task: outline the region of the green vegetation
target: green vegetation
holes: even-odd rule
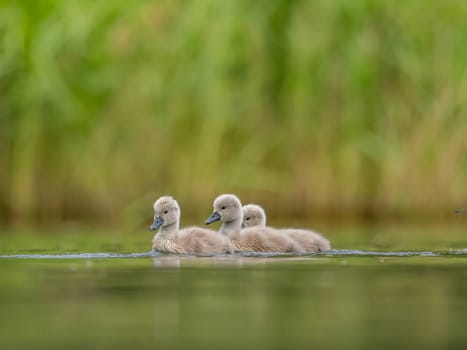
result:
[[[467,2],[460,0],[435,1],[411,0],[395,3],[383,0],[251,1],[242,0],[154,1],[127,1],[26,0],[0,2],[0,221],[13,223],[77,219],[130,221],[151,215],[151,202],[159,195],[174,194],[188,214],[209,214],[212,198],[220,192],[237,192],[243,200],[263,203],[270,212],[299,215],[441,215],[465,204],[467,189]]]

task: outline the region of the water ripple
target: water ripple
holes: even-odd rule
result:
[[[353,250],[332,250],[321,254],[335,256],[344,255],[349,256],[347,255],[354,256],[381,256],[385,257],[387,256],[392,257],[390,256],[397,257],[404,257],[419,256],[432,257],[439,256],[451,254],[451,252],[441,252],[419,251],[375,251]]]
[[[280,253],[273,253],[251,252],[240,253],[229,255],[218,255],[216,256],[235,257],[260,257],[265,258],[272,257],[309,256],[319,257],[346,256],[364,257],[368,256],[383,257],[436,257],[454,255],[467,255],[467,249],[434,252],[428,251],[377,251],[355,250],[345,250],[333,250],[321,253],[304,253],[300,254]],[[21,259],[96,259],[119,258],[142,258],[164,256],[168,256],[168,254],[163,254],[156,251],[136,253],[110,253],[106,252],[88,253],[56,254],[24,254],[0,255],[0,258]],[[188,256],[195,256],[193,255],[185,255]]]
[[[152,251],[151,252],[139,253],[126,253],[122,254],[114,253],[86,253],[64,254],[26,254],[4,255],[0,255],[0,258],[8,258],[31,259],[91,259],[114,258],[131,258],[154,257],[162,254],[158,252]]]

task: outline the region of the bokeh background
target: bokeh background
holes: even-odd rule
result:
[[[339,0],[290,1],[268,0],[200,0],[196,1],[164,0],[152,1],[2,0],[0,15],[0,224],[9,226],[74,222],[139,225],[151,219],[152,202],[160,195],[171,194],[179,200],[187,217],[209,216],[213,197],[224,192],[236,192],[244,202],[258,202],[267,208],[270,217],[353,218],[361,220],[399,219],[448,220],[455,208],[467,205],[467,2],[460,0],[429,1]]]

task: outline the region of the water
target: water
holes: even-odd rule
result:
[[[306,348],[327,349],[335,348],[364,349],[422,348],[427,349],[466,348],[467,292],[467,233],[463,226],[415,229],[407,227],[336,229],[329,235],[336,249],[330,253],[301,255],[241,254],[215,257],[169,256],[148,251],[148,234],[136,234],[89,232],[69,232],[58,234],[4,234],[0,236],[0,349],[44,348],[49,349],[81,349],[85,348],[118,349],[236,349],[243,347],[262,349]]]

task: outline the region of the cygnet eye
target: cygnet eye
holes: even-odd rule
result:
[[[227,207],[223,206],[221,208],[222,210],[226,210],[224,209]]]
[[[247,221],[251,219],[249,218],[248,216],[246,219]]]
[[[167,214],[168,212],[168,210],[166,210],[165,209],[164,214]]]

